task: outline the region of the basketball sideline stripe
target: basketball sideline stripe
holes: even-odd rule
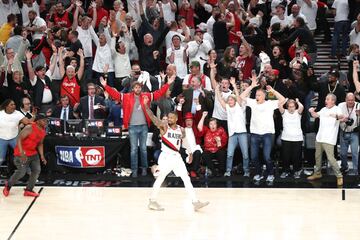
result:
[[[36,196],[32,201],[28,208],[27,209],[24,213],[19,221],[13,230],[8,238],[8,240],[10,240],[13,236],[24,219],[34,204],[37,198]],[[42,186],[38,192],[40,194],[43,189],[43,188]]]

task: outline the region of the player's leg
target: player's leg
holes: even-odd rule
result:
[[[184,183],[185,188],[192,201],[193,207],[194,205],[194,210],[196,211],[208,205],[210,203],[208,202],[201,202],[197,199],[194,188],[188,175],[185,164],[182,160],[180,155],[178,156],[174,156],[174,159],[176,163],[174,164],[174,168],[172,169],[177,176],[181,177],[181,178]]]
[[[159,174],[154,183],[152,191],[149,202],[148,208],[152,210],[155,210],[160,211],[165,209],[157,202],[157,200],[158,195],[161,186],[166,177],[172,169],[171,162],[171,160],[166,158],[166,155],[162,152],[159,157],[158,164],[159,164],[158,169],[159,167]]]

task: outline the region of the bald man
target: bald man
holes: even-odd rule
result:
[[[338,105],[341,110],[344,117],[341,119],[340,128],[340,149],[341,167],[341,171],[345,174],[349,172],[348,159],[347,154],[348,156],[348,149],[350,145],[352,158],[353,165],[352,174],[358,175],[358,156],[359,138],[358,134],[359,134],[358,130],[356,129],[359,125],[358,112],[359,114],[360,104],[355,102],[355,95],[352,93],[348,93],[346,96],[345,102],[343,102]]]
[[[177,70],[176,65],[172,64],[169,64],[166,69],[166,75],[164,79],[165,84],[169,78],[174,75],[176,76],[175,79],[174,84],[170,87],[171,93],[171,98],[177,97],[179,95],[183,92],[182,85],[182,80],[181,78],[177,76]]]

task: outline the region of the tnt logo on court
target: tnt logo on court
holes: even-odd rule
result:
[[[85,167],[104,167],[105,165],[105,160],[104,147],[81,147],[81,150],[83,158],[81,159],[82,161],[82,166]]]

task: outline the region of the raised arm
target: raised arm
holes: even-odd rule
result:
[[[311,107],[313,108],[309,108],[309,110],[308,110],[312,117],[315,118],[319,118],[319,114],[315,111],[315,108]]]
[[[280,102],[279,100],[278,104],[278,108],[281,114],[283,114],[285,112],[284,105],[288,100],[288,98],[286,98],[285,101]]]
[[[216,64],[212,62],[211,64],[210,62],[210,75],[211,85],[214,90],[217,86],[216,77],[217,71],[216,66],[217,68],[217,64]]]
[[[80,57],[80,64],[77,74],[78,79],[81,80],[83,76],[84,72],[85,65],[84,54],[83,50],[80,48],[79,48],[77,53]]]
[[[28,68],[29,79],[33,87],[36,83],[36,79],[33,67],[32,68],[32,64],[31,60],[32,56],[33,55],[31,51],[27,51],[26,54],[27,70]]]
[[[298,106],[298,113],[301,114],[303,113],[304,107],[301,102],[300,102],[298,98],[295,99],[297,100],[295,100]]]
[[[355,86],[356,92],[360,93],[360,85],[358,73],[359,69],[359,61],[357,60],[358,61],[353,61],[353,81]]]
[[[220,84],[217,84],[215,88],[215,96],[217,100],[218,100],[220,104],[223,108],[225,111],[226,109],[226,103],[223,98],[220,91]]]
[[[120,104],[122,101],[123,97],[123,93],[119,93],[118,91],[111,87],[107,85],[107,81],[102,77],[100,77],[100,82],[103,87],[104,87],[105,91],[107,91],[112,99],[118,101]]]
[[[236,96],[238,104],[241,105],[243,100],[241,98],[237,87],[235,78],[233,77],[230,78],[230,83],[232,86],[234,90],[234,92]]]
[[[165,133],[166,129],[167,126],[158,118],[154,115],[154,113],[150,110],[149,105],[150,100],[148,96],[144,95],[143,97],[143,101],[145,109],[146,112],[149,117],[155,126],[159,128],[161,131],[162,136]]]
[[[97,15],[96,7],[96,3],[94,0],[91,4],[91,5],[93,12],[91,25],[94,29],[96,27]]]
[[[204,111],[200,120],[197,127],[200,132],[201,132],[203,131],[204,121],[206,117],[208,114],[208,112],[206,111]]]
[[[257,77],[255,72],[253,72],[252,75],[251,80],[252,82],[250,86],[244,91],[240,94],[240,98],[242,99],[246,99],[254,88],[259,86],[259,84],[257,82]]]
[[[58,51],[59,57],[59,71],[62,78],[65,74],[65,67],[64,60],[65,56],[63,54],[63,47],[60,47]]]
[[[278,100],[279,102],[283,102],[285,101],[285,97],[275,90],[269,85],[268,86],[267,84],[266,89],[268,92],[272,92]]]
[[[72,29],[73,31],[77,29],[78,25],[79,9],[82,3],[80,1],[76,1],[75,6],[76,4],[76,6],[73,19]]]

